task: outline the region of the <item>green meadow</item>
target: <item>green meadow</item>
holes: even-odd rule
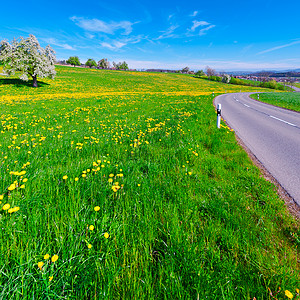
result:
[[[39,88],[35,89],[17,79],[0,76],[0,199],[0,299],[238,299],[286,299],[290,292],[297,299],[300,277],[299,256],[300,234],[298,224],[288,212],[274,185],[265,179],[236,141],[234,132],[223,123],[220,129],[216,129],[216,116],[213,100],[216,95],[226,92],[253,91],[269,91],[265,89],[230,85],[195,78],[190,75],[96,70],[57,66],[57,77],[54,81],[44,80],[39,82]]]
[[[259,94],[259,101],[260,101],[271,104],[277,106],[289,109],[300,112],[300,93],[290,92],[286,92],[284,93],[263,93]],[[258,94],[254,94],[250,96],[257,101],[258,99]]]

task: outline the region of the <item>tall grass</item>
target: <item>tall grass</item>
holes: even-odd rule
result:
[[[220,130],[216,130],[212,91],[224,90],[224,84],[202,81],[183,75],[136,73],[85,70],[60,67],[57,80],[34,90],[15,82],[1,85],[0,195],[3,196],[0,215],[0,299],[248,299],[269,299],[279,291],[276,297],[283,298],[285,289],[295,294],[299,284],[298,246],[299,242],[298,225],[287,212],[273,185],[265,180],[237,143],[233,132],[223,124]],[[18,211],[2,210],[6,204]]]

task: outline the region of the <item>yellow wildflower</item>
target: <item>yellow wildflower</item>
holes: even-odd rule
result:
[[[78,181],[80,179],[77,177],[76,176],[75,181]]]
[[[56,262],[58,259],[58,255],[53,255],[51,259],[52,262]]]
[[[105,232],[104,235],[104,236],[107,240],[109,237],[109,233]]]
[[[294,298],[293,297],[293,295],[290,291],[286,290],[285,291],[285,296],[286,296],[290,299]]]
[[[50,258],[50,255],[49,254],[45,254],[44,257],[45,261],[46,260]]]
[[[85,176],[86,178],[86,174],[82,174],[83,179]]]
[[[8,187],[9,192],[10,191],[11,191],[15,189],[16,188],[16,184],[14,183],[12,184]]]
[[[89,248],[87,249],[89,249],[93,248],[92,247],[91,243],[90,245],[89,243],[87,247]]]
[[[89,228],[89,230],[93,231],[94,230],[94,226],[92,225],[90,225]]]
[[[24,183],[23,185],[20,186],[21,189],[24,189],[25,187]]]
[[[49,279],[49,281],[52,281],[53,280],[53,276],[50,276]]]
[[[3,200],[4,196],[5,195],[0,195],[0,200]]]
[[[65,180],[69,177],[66,175],[64,175],[63,178]]]
[[[44,262],[38,262],[38,268],[41,270],[44,264]]]
[[[1,208],[4,210],[8,210],[10,208],[10,204],[6,204]]]
[[[100,207],[99,206],[95,206],[94,209],[96,212],[100,210]]]
[[[24,184],[25,183],[28,181],[28,180],[29,179],[25,178],[22,180]]]

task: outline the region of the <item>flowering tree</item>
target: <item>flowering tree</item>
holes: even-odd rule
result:
[[[224,83],[228,83],[226,84],[230,83],[231,77],[231,76],[227,74],[223,74],[222,78],[222,82]]]
[[[108,60],[103,58],[104,59],[102,59],[98,61],[98,68],[103,69],[107,69],[109,68],[109,64]]]
[[[48,77],[54,79],[56,73],[54,64],[56,60],[55,53],[53,49],[48,45],[45,49],[41,47],[38,41],[34,35],[30,35],[27,39],[23,39],[23,37],[20,37],[19,40],[14,39],[11,44],[5,40],[1,41],[0,48],[0,60],[4,65],[3,72],[8,75],[13,75],[17,72],[20,72],[20,79],[26,81],[30,78],[27,77],[32,77],[33,81],[33,87],[37,87],[37,77],[43,78]]]

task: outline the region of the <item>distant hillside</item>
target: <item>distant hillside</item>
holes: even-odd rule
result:
[[[254,73],[253,73],[250,75],[261,77],[267,77],[265,76],[272,77],[300,77],[300,71],[298,68],[297,70],[289,71],[283,71],[279,72],[275,71],[262,71]]]

